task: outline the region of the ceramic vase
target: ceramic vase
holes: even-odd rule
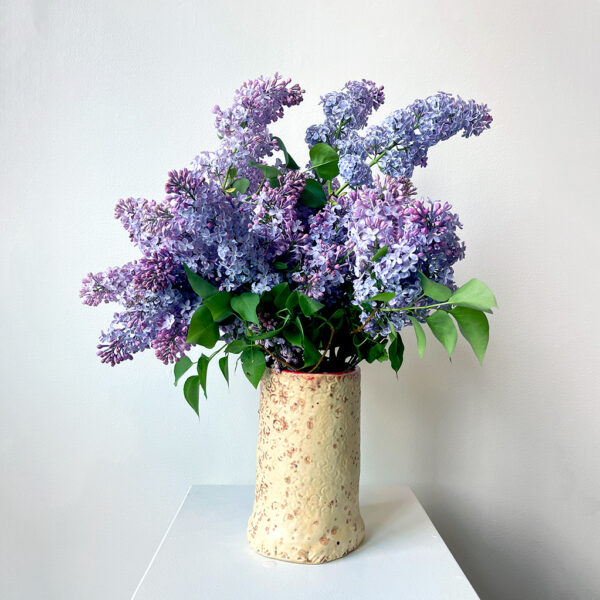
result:
[[[347,554],[359,546],[364,537],[365,530],[359,509],[360,448],[360,370],[356,369],[351,372],[312,374],[267,370],[261,383],[254,509],[248,523],[247,534],[251,547],[262,555],[291,562],[315,564],[335,560]]]

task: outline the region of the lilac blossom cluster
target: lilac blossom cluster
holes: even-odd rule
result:
[[[441,91],[423,100],[417,100],[404,109],[394,111],[384,119],[381,125],[374,125],[365,129],[369,115],[384,103],[383,88],[378,87],[372,82],[364,80],[360,82],[349,82],[341,92],[333,92],[321,97],[325,119],[324,123],[310,126],[307,130],[305,139],[309,147],[321,142],[334,146],[340,153],[339,170],[344,180],[353,186],[371,185],[372,179],[371,169],[376,163],[383,174],[398,178],[410,178],[416,166],[427,166],[427,155],[430,147],[461,132],[464,137],[477,136],[490,127],[492,118],[486,105],[464,100]]]
[[[306,139],[309,149],[320,142],[331,146],[339,155],[339,177],[323,187],[327,197],[321,208],[302,201],[312,166],[301,172],[278,158],[274,163],[279,175],[267,178],[259,166],[281,148],[268,127],[283,116],[284,109],[301,103],[303,90],[278,76],[244,82],[228,109],[214,108],[220,144],[215,151],[201,153],[187,168],[169,173],[163,200],[123,199],[118,202],[114,213],[141,254],[138,260],[85,277],[81,291],[83,302],[93,307],[107,301],[122,306],[101,336],[98,353],[102,361],[114,365],[150,347],[164,364],[178,361],[190,347],[186,340],[190,317],[203,301],[188,284],[184,265],[222,291],[237,293],[249,291],[259,294],[283,282],[328,306],[358,306],[366,319],[365,302],[380,291],[395,292],[390,308],[413,304],[422,293],[418,271],[443,284],[453,287],[453,264],[464,257],[464,245],[456,235],[461,223],[448,205],[418,199],[410,178],[416,166],[426,166],[428,148],[460,132],[465,137],[478,135],[491,125],[487,106],[440,93],[391,113],[381,124],[367,127],[368,119],[384,102],[383,88],[367,80],[348,82],[341,91],[328,93],[321,100],[326,120],[307,129]],[[408,324],[400,312],[372,319],[365,330],[374,335],[388,335],[392,324],[397,331]],[[260,342],[267,349],[273,348],[291,364],[301,363],[301,352],[279,336]],[[219,334],[228,343],[244,333],[239,321],[222,325]],[[373,257],[384,247],[388,250],[376,261]],[[263,328],[269,321],[269,315],[260,315]],[[372,171],[378,166],[384,177]]]

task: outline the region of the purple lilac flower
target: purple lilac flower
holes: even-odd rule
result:
[[[348,234],[354,243],[354,298],[357,306],[382,291],[395,292],[396,296],[389,304],[389,308],[402,308],[414,303],[422,292],[417,272],[421,271],[434,280],[447,285],[453,286],[453,264],[464,256],[464,245],[455,233],[460,226],[457,216],[452,213],[450,205],[414,200],[415,190],[408,181],[388,178],[382,180],[376,177],[373,188],[362,188],[349,194],[353,205]],[[390,321],[398,331],[408,322],[402,312],[390,312],[369,322],[367,330],[375,333],[390,334]],[[388,251],[379,261],[372,261],[373,255],[384,246],[388,246]],[[364,310],[361,318],[366,318],[368,314]]]
[[[334,146],[336,140],[344,138],[352,131],[361,129],[366,126],[369,116],[383,104],[385,97],[383,91],[383,86],[379,87],[371,81],[363,79],[362,81],[348,81],[341,91],[325,94],[321,99],[325,116],[325,122],[320,125],[314,125],[308,128],[305,139],[307,144],[311,147],[318,142],[324,142]]]
[[[262,178],[262,174],[251,162],[260,162],[263,158],[272,154],[278,147],[267,126],[283,117],[285,107],[290,107],[301,103],[304,91],[297,84],[290,86],[290,79],[282,79],[277,73],[271,78],[260,77],[246,82],[235,92],[233,104],[228,108],[215,107],[217,133],[221,138],[220,147],[213,153],[204,153],[198,156],[193,163],[193,168],[198,174],[213,177],[223,185],[230,169],[237,169],[236,177],[247,177],[251,183],[250,190],[255,190]]]
[[[395,111],[386,118],[382,125],[385,132],[385,139],[389,145],[394,145],[378,163],[382,173],[398,178],[410,177],[415,166],[426,166],[428,149],[439,142],[453,136],[462,131],[464,137],[477,136],[490,126],[492,118],[486,105],[476,103],[472,100],[465,101],[458,97],[454,97],[446,93],[440,92],[423,100],[417,100],[404,109]],[[375,138],[381,130],[375,130]]]
[[[357,187],[370,184],[372,180],[372,174],[369,166],[359,155],[353,154],[346,154],[339,159],[339,169],[341,177],[352,187]]]
[[[491,118],[486,106],[440,93],[391,114],[381,124],[364,129],[370,115],[384,103],[383,89],[366,80],[348,82],[341,91],[322,96],[325,123],[308,127],[306,140],[310,147],[321,141],[335,146],[340,154],[340,175],[354,190],[345,196],[331,197],[321,210],[306,207],[300,201],[306,178],[300,172],[288,170],[278,159],[275,164],[281,171],[280,188],[262,183],[263,174],[250,163],[270,156],[278,148],[267,127],[283,116],[284,108],[299,104],[304,90],[277,76],[246,82],[236,93],[231,108],[215,108],[217,132],[222,139],[217,151],[199,154],[190,168],[169,173],[165,198],[159,201],[134,198],[119,200],[114,213],[142,255],[137,260],[85,277],[80,294],[84,303],[92,306],[111,301],[122,306],[101,336],[98,351],[102,361],[114,365],[150,347],[164,363],[177,361],[190,347],[185,341],[190,317],[202,301],[190,288],[184,270],[184,264],[222,290],[262,292],[283,281],[328,305],[360,304],[382,290],[396,292],[391,307],[405,307],[422,294],[417,270],[453,288],[453,264],[464,256],[464,245],[456,235],[461,224],[449,205],[414,199],[415,190],[408,178],[416,166],[426,166],[429,147],[461,131],[464,137],[478,135],[490,126]],[[264,346],[291,364],[302,364],[302,351],[277,337],[262,342]],[[400,313],[387,313],[387,318],[374,318],[366,329],[374,335],[389,333],[391,321],[398,330],[406,323]],[[222,340],[229,342],[244,335],[244,325],[238,321],[221,327]],[[247,177],[251,184],[245,194],[225,192],[237,177]],[[372,178],[367,159],[380,157],[379,168],[390,176]],[[388,253],[375,263],[372,256],[385,245]],[[274,261],[286,263],[291,270],[286,273],[274,267]],[[332,191],[341,188],[338,179],[331,182]],[[260,315],[265,326],[270,316]],[[267,364],[277,366],[270,357]]]
[[[352,244],[348,237],[349,223],[351,216],[351,199],[347,196],[342,196],[334,202],[330,202],[320,211],[311,217],[309,221],[309,232],[305,239],[300,267],[297,271],[293,273],[292,278],[296,285],[308,295],[325,303],[330,304],[340,300],[347,283],[352,259]]]
[[[265,255],[268,260],[272,261],[287,254],[291,257],[294,265],[300,260],[299,249],[306,237],[305,228],[305,223],[298,209],[302,205],[298,202],[305,185],[305,176],[295,171],[289,171],[282,178],[280,187],[273,188],[267,183],[262,190],[246,201],[254,203],[253,216],[248,225],[253,237],[265,247]]]

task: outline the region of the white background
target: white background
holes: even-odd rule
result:
[[[462,218],[468,253],[456,272],[460,282],[477,275],[493,288],[501,305],[492,322],[492,341],[482,369],[463,342],[450,365],[440,344],[432,343],[421,361],[408,330],[406,360],[398,381],[387,366],[366,366],[363,371],[363,481],[409,483],[415,490],[482,599],[583,599],[600,598],[600,444],[598,275],[599,45],[600,5],[594,2],[397,2],[210,2],[1,0],[0,5],[1,180],[0,509],[0,595],[4,598],[129,598],[189,483],[248,483],[253,482],[257,394],[237,375],[229,392],[215,372],[209,376],[210,399],[202,402],[199,423],[172,382],[171,372],[149,353],[111,370],[95,358],[96,334],[108,323],[114,307],[91,309],[78,303],[81,276],[137,257],[124,232],[111,215],[115,201],[121,196],[161,197],[168,169],[184,167],[195,154],[216,144],[211,107],[227,104],[239,82],[278,70],[306,88],[306,100],[274,128],[297,159],[305,162],[304,128],[319,119],[318,95],[340,87],[349,79],[366,77],[386,86],[387,103],[375,118],[440,89],[489,103],[496,121],[482,137],[446,141],[430,152],[430,166],[413,177],[422,195],[451,202]]]

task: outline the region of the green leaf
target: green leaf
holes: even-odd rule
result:
[[[481,281],[477,279],[472,279],[462,286],[452,294],[448,300],[452,304],[463,307],[486,311],[491,311],[491,308],[497,306],[496,298],[489,288]]]
[[[205,397],[207,397],[207,391],[206,387],[207,381],[208,366],[211,359],[203,354],[199,358],[197,365],[197,370],[199,378],[199,382],[203,390]]]
[[[456,320],[462,334],[471,346],[480,363],[482,363],[485,355],[489,340],[489,325],[488,320],[484,312],[470,308],[460,306],[456,306],[450,311]]]
[[[259,302],[259,298],[258,294],[250,292],[245,292],[240,295],[232,297],[230,301],[231,308],[245,320],[255,324],[259,324],[256,309]]]
[[[260,164],[250,160],[250,165],[255,167],[259,169],[267,179],[277,178],[282,174],[277,168],[267,165]]]
[[[425,319],[435,336],[447,350],[449,357],[451,357],[456,345],[458,336],[456,328],[452,320],[447,312],[443,310],[437,310]]]
[[[285,307],[285,303],[291,292],[290,291],[289,285],[286,281],[282,283],[278,284],[271,289],[271,293],[273,294],[273,301],[277,309],[281,309]]]
[[[377,343],[370,347],[367,353],[367,362],[372,363],[376,360],[378,360],[386,354],[385,345],[381,343]]]
[[[340,327],[342,321],[345,316],[346,312],[343,308],[338,308],[330,317],[330,321],[333,322],[337,322],[337,324],[334,323],[334,326],[336,329]]]
[[[367,302],[374,302],[376,301],[388,303],[389,302],[395,298],[395,293],[393,292],[382,292],[368,299]]]
[[[384,245],[375,253],[371,259],[372,262],[376,262],[380,260],[388,253],[388,246]]]
[[[412,323],[417,341],[417,345],[419,356],[422,358],[424,354],[426,346],[426,338],[425,333],[421,324],[417,319],[409,315],[408,317]]]
[[[448,287],[431,280],[425,276],[422,272],[418,272],[424,294],[429,297],[438,302],[443,302],[449,299],[452,293],[452,291]]]
[[[189,269],[187,265],[184,264],[184,268],[191,287],[197,295],[204,299],[209,297],[218,292],[218,288],[211,284]]]
[[[273,267],[276,269],[281,270],[286,270],[288,267],[289,266],[285,263],[281,261],[276,261],[273,263]]]
[[[258,385],[263,375],[266,368],[266,362],[264,352],[257,347],[254,346],[243,351],[241,355],[242,368],[244,373],[252,385],[256,388]]]
[[[248,342],[239,339],[233,341],[226,346],[225,352],[229,353],[238,354],[242,352],[246,348],[249,346]]]
[[[300,197],[300,201],[306,206],[310,208],[319,209],[323,207],[327,202],[327,198],[321,184],[316,179],[307,179],[303,190]]]
[[[184,396],[186,400],[199,417],[199,393],[200,377],[196,375],[187,378],[184,384]]]
[[[285,308],[289,309],[291,312],[298,305],[299,301],[299,296],[298,292],[295,290],[290,293],[285,302]]]
[[[228,356],[226,355],[222,357],[221,357],[218,362],[219,366],[220,369],[228,385],[229,385],[229,369]]]
[[[204,301],[203,304],[208,307],[215,322],[220,322],[229,317],[232,313],[229,307],[231,293],[226,291],[220,291]]]
[[[246,178],[242,177],[234,181],[229,189],[226,190],[226,192],[231,193],[236,192],[241,194],[245,194],[249,187],[250,181]]]
[[[393,369],[397,374],[403,362],[404,349],[404,345],[400,335],[395,333],[390,336],[391,342],[388,351],[389,356],[392,369]]]
[[[275,141],[276,140],[279,147],[284,155],[286,168],[290,169],[295,170],[299,169],[299,166],[294,160],[288,152],[281,138],[274,136]]]
[[[309,151],[312,169],[321,177],[326,180],[331,180],[339,174],[339,170],[338,166],[339,156],[335,149],[324,143],[317,143]]]
[[[302,347],[303,345],[304,337],[302,327],[299,318],[297,318],[296,322],[285,328],[282,332],[282,336],[290,343],[295,346]]]
[[[304,338],[303,346],[304,346],[303,356],[304,360],[304,367],[308,367],[313,366],[320,360],[321,354],[311,340],[307,338]]]
[[[175,363],[174,368],[174,378],[175,376],[174,385],[176,386],[179,380],[189,369],[193,364],[192,360],[186,355],[185,355]]]
[[[218,327],[213,318],[210,309],[202,303],[196,310],[192,316],[189,326],[186,342],[192,344],[198,344],[210,348],[214,347],[220,336]]]
[[[319,311],[325,305],[320,302],[309,297],[302,292],[298,292],[298,296],[299,304],[301,310],[304,315],[308,317]]]

